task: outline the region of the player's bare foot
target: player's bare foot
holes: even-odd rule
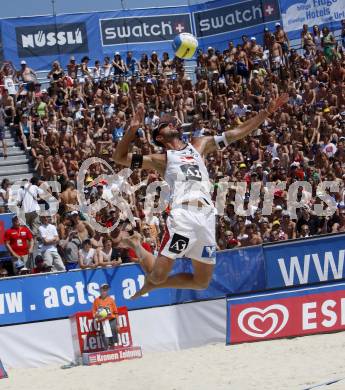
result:
[[[155,285],[150,282],[146,279],[144,284],[142,288],[135,294],[129,299],[133,300],[139,298],[139,297],[144,295],[151,291],[155,288]]]
[[[130,236],[128,232],[126,235],[125,233],[121,241],[122,245],[126,247],[129,247],[135,250],[137,248],[141,246],[141,241],[142,239],[141,235],[137,232],[133,232],[132,236],[131,234]]]

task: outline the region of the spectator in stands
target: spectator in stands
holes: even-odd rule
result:
[[[30,181],[25,183],[24,186],[19,189],[18,194],[18,207],[24,212],[25,220],[27,224],[35,236],[38,232],[39,222],[39,217],[38,213],[40,209],[38,202],[40,195],[44,195],[44,190],[41,188],[39,188],[40,182],[37,177],[33,177]]]
[[[79,266],[81,269],[92,268],[97,268],[99,264],[98,258],[98,254],[95,248],[92,247],[91,239],[87,239],[82,242],[81,247],[79,250],[78,257]]]
[[[5,178],[6,179],[3,179],[1,183],[0,194],[0,212],[3,213],[8,212],[8,207],[7,209],[8,203],[12,194],[11,186],[12,184],[9,179]]]
[[[75,79],[77,78],[78,68],[78,64],[76,64],[76,61],[74,56],[71,56],[70,59],[69,63],[67,65],[67,73],[70,78],[74,80]]]
[[[61,64],[57,61],[54,61],[52,65],[52,69],[51,70],[48,74],[47,77],[55,82],[64,77],[64,72],[60,65]]]
[[[77,231],[71,229],[67,235],[66,239],[60,241],[59,245],[62,251],[62,256],[65,262],[66,270],[70,270],[78,268],[79,262],[79,251],[81,247],[82,242],[79,237]]]
[[[57,246],[60,240],[57,230],[55,226],[49,222],[48,216],[41,216],[41,224],[38,229],[39,233],[38,239],[40,243],[39,249],[41,252],[44,259],[45,265],[48,268],[53,272],[58,271],[65,271],[65,267],[60,255],[58,252]]]
[[[102,247],[98,248],[97,252],[99,265],[102,266],[117,266],[121,264],[122,263],[121,254],[116,248],[113,248],[112,240],[109,238],[104,240],[104,243]]]
[[[91,226],[87,221],[82,221],[80,218],[79,212],[77,211],[72,211],[70,215],[71,215],[71,228],[77,231],[78,237],[79,237],[81,241],[92,238],[94,235],[94,230]]]
[[[30,230],[25,226],[21,225],[20,221],[17,215],[12,218],[12,227],[5,231],[4,239],[6,247],[12,257],[12,261],[16,262],[20,260],[23,264],[23,267],[30,268],[31,266],[29,257],[33,250],[34,244],[34,239],[32,234]],[[16,271],[16,269],[13,270]]]
[[[33,268],[31,273],[34,274],[41,273],[45,273],[50,271],[50,267],[49,267],[45,264],[44,257],[43,259],[42,255],[36,255],[34,263],[35,263],[35,267]]]
[[[3,152],[4,159],[6,159],[8,155],[7,152],[7,144],[5,138],[5,131],[6,121],[7,115],[5,109],[5,103],[2,98],[2,100],[0,102],[0,141],[2,142]]]
[[[133,54],[130,50],[129,52],[128,50],[126,58],[126,63],[125,63],[127,70],[127,74],[130,76],[134,76],[137,69],[137,64],[136,60],[133,58]]]
[[[27,84],[27,90],[32,90],[35,82],[37,82],[37,76],[35,72],[28,66],[25,60],[22,60],[21,63],[21,68],[19,72],[19,76],[20,76],[23,82]]]
[[[324,55],[327,61],[329,62],[337,57],[336,51],[335,50],[336,42],[333,34],[332,34],[327,26],[324,26],[322,30],[322,37],[321,44],[323,48],[324,52]]]

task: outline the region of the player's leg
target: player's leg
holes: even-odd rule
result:
[[[159,278],[154,279],[155,288],[168,288],[185,289],[189,289],[202,290],[207,288],[211,280],[213,272],[214,266],[213,264],[202,263],[196,260],[192,260],[193,268],[193,273],[181,273],[174,275],[170,276],[164,280],[163,278],[159,279]]]
[[[132,248],[135,252],[139,259],[139,263],[142,267],[145,273],[147,274],[151,272],[155,263],[155,258],[153,254],[149,252],[144,248],[142,247],[141,243],[142,239],[139,233],[135,232],[131,235],[127,235],[122,239],[121,244],[122,245]]]
[[[141,290],[136,293],[133,297],[134,299],[156,289],[164,288],[185,289],[202,290],[207,288],[211,280],[213,274],[214,264],[209,264],[200,262],[196,260],[192,260],[193,266],[193,273],[181,273],[174,275],[165,278],[165,274],[162,274],[162,279],[156,278],[151,280],[151,273],[147,278],[144,285]]]

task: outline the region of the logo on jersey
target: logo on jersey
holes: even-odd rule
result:
[[[187,162],[185,163],[195,162],[195,161],[194,157],[190,156],[181,156],[180,159],[182,162]]]
[[[169,247],[169,251],[175,253],[175,254],[179,254],[184,250],[186,249],[189,243],[189,238],[186,237],[179,234],[175,233],[172,238],[171,243]]]
[[[212,246],[205,246],[203,247],[202,256],[204,258],[214,258],[216,254],[216,246],[212,245],[214,246],[210,245]]]
[[[189,180],[198,181],[202,181],[202,176],[198,165],[190,164],[185,164],[180,166],[181,169],[184,174],[187,181]]]

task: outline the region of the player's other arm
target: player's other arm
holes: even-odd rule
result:
[[[137,107],[137,111],[122,139],[118,144],[112,155],[114,161],[119,164],[129,167],[139,168],[141,167],[144,169],[154,169],[160,172],[160,173],[164,172],[165,160],[165,155],[155,154],[142,156],[137,154],[133,159],[133,154],[129,152],[130,144],[134,141],[136,137],[136,133],[144,119],[144,106],[139,104]]]
[[[287,102],[289,97],[288,94],[283,94],[277,98],[271,101],[266,109],[261,111],[256,115],[233,129],[229,130],[225,132],[220,136],[213,137],[213,136],[199,138],[194,141],[193,145],[201,154],[205,155],[212,152],[216,151],[218,147],[222,148],[230,143],[241,139],[249,135],[252,131],[256,129],[265,121],[268,116],[272,114]]]

